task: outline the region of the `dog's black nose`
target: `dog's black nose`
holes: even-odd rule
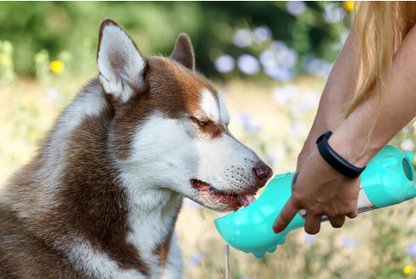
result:
[[[269,166],[268,166],[264,163],[260,161],[259,161],[253,169],[257,183],[258,188],[259,187],[263,187],[267,181],[273,174],[273,172]]]

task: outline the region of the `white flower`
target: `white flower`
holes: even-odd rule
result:
[[[289,84],[283,87],[276,87],[273,92],[273,98],[276,103],[281,105],[285,105],[291,101],[292,101],[299,95],[300,91],[300,90],[296,85],[292,84]]]
[[[412,152],[416,149],[415,148],[413,141],[410,139],[403,139],[400,145],[400,148],[405,151],[409,151]]]
[[[230,72],[234,69],[235,65],[235,63],[234,58],[229,55],[223,55],[219,57],[216,60],[214,65],[217,71],[222,73],[226,73]]]
[[[250,30],[246,29],[241,29],[237,31],[236,31],[233,37],[233,41],[236,46],[242,48],[244,48],[250,46],[252,43],[252,39]]]
[[[305,134],[306,129],[304,123],[300,121],[296,121],[289,126],[288,130],[289,134],[297,138],[300,138],[304,136]]]
[[[320,77],[326,79],[327,79],[332,69],[333,65],[333,64],[327,61],[309,56],[307,56],[302,63],[304,70],[310,74],[315,77]]]
[[[203,258],[201,254],[200,253],[196,253],[194,254],[190,257],[187,260],[188,265],[192,266],[196,266],[197,265],[201,262]]]
[[[272,42],[270,46],[269,47],[270,50],[275,53],[278,53],[283,50],[287,48],[287,46],[284,42],[276,40],[277,41]]]
[[[298,55],[296,51],[290,48],[284,47],[286,48],[281,48],[278,52],[277,50],[276,57],[277,63],[282,66],[287,68],[291,68],[295,66],[298,60]]]
[[[265,67],[264,69],[264,73],[270,77],[275,80],[282,81],[286,81],[295,79],[296,73],[294,70],[278,66],[277,64],[276,66],[272,67]]]
[[[308,89],[303,95],[300,104],[301,108],[306,111],[315,109],[318,107],[320,99],[320,96],[317,90],[313,89]]]
[[[300,118],[304,116],[306,112],[304,108],[303,108],[301,104],[296,104],[292,106],[289,111],[290,115],[295,118]]]
[[[324,10],[324,16],[328,22],[333,23],[335,23],[341,21],[344,17],[344,13],[342,9],[331,3],[326,6]]]
[[[351,249],[355,248],[357,244],[356,245],[356,240],[348,236],[344,236],[342,240],[342,246],[346,248]]]
[[[248,75],[254,75],[258,73],[260,69],[260,65],[258,60],[252,55],[248,54],[243,54],[245,55],[240,56],[237,62],[238,67],[240,70],[242,72]]]
[[[62,97],[63,99],[63,90],[56,86],[48,88],[46,90],[47,97],[46,98],[47,101],[52,103],[53,102],[60,100]]]
[[[268,50],[264,50],[260,55],[260,61],[264,67],[264,73],[275,80],[281,81],[285,81],[290,80],[296,77],[296,72],[294,68],[298,61],[298,55],[296,51],[286,46],[285,42],[278,41],[274,41],[270,46]]]
[[[286,6],[288,13],[294,16],[297,16],[303,14],[306,10],[306,4],[302,1],[289,1]]]
[[[263,27],[258,27],[255,29],[254,30],[254,40],[259,43],[267,41],[271,36],[271,32],[269,28],[262,26]]]
[[[406,128],[403,128],[401,132],[404,134],[408,134],[410,132],[410,128],[408,127],[404,127]]]
[[[256,120],[254,118],[252,113],[248,111],[242,111],[238,113],[236,118],[243,126],[245,131],[246,131],[249,133],[254,134],[258,133],[261,129],[261,127],[260,123]]]
[[[415,258],[416,258],[416,243],[411,243],[407,245],[406,250],[407,253],[410,257]]]
[[[264,67],[268,67],[270,68],[276,66],[277,64],[275,56],[273,52],[269,50],[266,50],[262,51],[259,57],[261,63]]]

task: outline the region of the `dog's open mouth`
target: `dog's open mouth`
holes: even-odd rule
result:
[[[207,192],[211,199],[221,202],[230,206],[236,210],[241,207],[245,207],[251,204],[255,201],[254,195],[256,194],[257,190],[256,188],[249,189],[248,191],[239,194],[235,193],[226,193],[221,191],[206,183],[196,179],[191,179],[191,183],[192,187],[202,192]]]

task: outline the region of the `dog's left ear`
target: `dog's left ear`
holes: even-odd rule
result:
[[[100,81],[106,93],[111,95],[112,99],[117,102],[126,103],[134,93],[143,85],[144,73],[147,67],[147,59],[142,56],[134,42],[130,37],[117,23],[110,19],[105,19],[101,24],[100,29],[97,56],[97,64],[100,75]]]
[[[183,34],[180,34],[175,45],[175,47],[171,55],[170,54],[170,58],[178,62],[187,68],[193,71],[194,69],[194,55],[190,39],[189,38],[185,33],[181,33]]]

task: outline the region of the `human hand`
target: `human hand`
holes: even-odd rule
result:
[[[302,149],[302,150],[299,154],[297,159],[296,172],[300,171],[304,163],[309,156],[311,152],[313,152],[314,149],[316,149],[316,147],[313,149]]]
[[[345,221],[345,217],[354,218],[357,216],[357,202],[360,185],[360,178],[351,179],[341,174],[334,169],[322,158],[317,149],[310,153],[310,154],[302,165],[300,174],[298,175],[292,195],[280,213],[273,226],[273,230],[277,233],[283,231],[295,216],[301,209],[305,209],[307,213],[305,225],[305,231],[310,234],[315,234],[319,232],[322,215],[326,215],[334,228],[338,228],[342,227]]]

